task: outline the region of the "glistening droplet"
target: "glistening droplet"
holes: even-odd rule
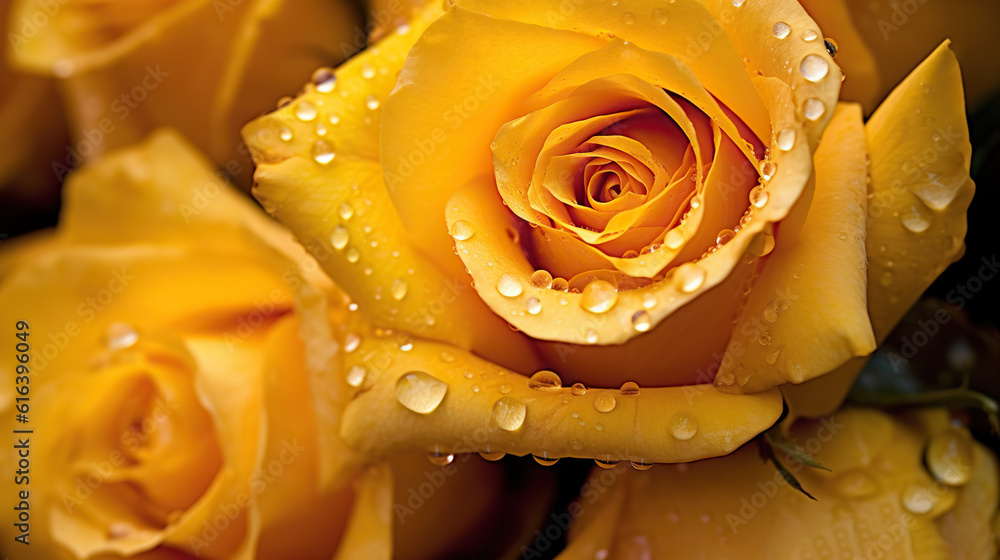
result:
[[[500,294],[506,297],[511,298],[519,296],[523,290],[522,286],[518,280],[512,275],[508,273],[504,273],[497,279],[496,288]]]
[[[604,313],[611,309],[617,301],[618,295],[616,287],[607,281],[601,280],[595,280],[587,285],[583,290],[580,302],[581,307],[590,312],[595,313]]]
[[[523,425],[526,414],[526,406],[520,401],[513,397],[505,396],[496,401],[493,408],[492,417],[494,422],[502,429],[506,431],[515,431]]]
[[[532,375],[529,380],[528,383],[529,388],[538,390],[557,389],[562,388],[562,382],[560,377],[555,372],[548,370],[540,370]]]
[[[475,230],[471,223],[465,220],[459,219],[452,223],[451,227],[449,228],[450,236],[457,240],[462,241],[468,240],[475,234]]]
[[[411,371],[401,376],[397,381],[395,387],[395,396],[398,402],[411,411],[423,414],[427,414],[435,410],[444,398],[448,388],[448,384],[425,372],[419,371]]]
[[[606,413],[611,411],[616,407],[617,401],[611,392],[603,391],[596,396],[593,402],[593,407],[599,412]]]
[[[685,441],[690,439],[695,436],[698,430],[698,423],[694,416],[689,413],[681,411],[674,414],[669,421],[669,429],[674,438]]]

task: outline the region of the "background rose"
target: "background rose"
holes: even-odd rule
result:
[[[831,380],[788,397],[797,413],[818,413],[838,403],[862,361],[942,268],[960,254],[972,184],[968,179],[968,143],[957,63],[944,45],[922,64],[865,126],[858,106],[835,104],[840,75],[822,46],[820,30],[796,2],[781,5],[683,2],[660,12],[642,3],[577,10],[572,5],[486,5],[462,2],[431,23],[433,10],[332,73],[320,74],[291,105],[249,125],[243,132],[258,164],[256,195],[319,259],[376,325],[411,332],[374,343],[388,359],[365,361],[364,393],[347,408],[345,436],[368,451],[434,444],[486,425],[493,429],[483,450],[552,456],[612,457],[640,462],[690,460],[729,452],[773,422],[782,411],[778,386],[830,375]],[[411,408],[405,398],[409,369],[428,374],[438,388],[434,402]],[[495,379],[474,372],[492,369],[461,349],[520,372],[549,367],[534,383],[501,368]],[[420,338],[444,341],[460,350],[458,362],[434,363],[435,344]],[[614,389],[533,390],[577,381]],[[589,206],[559,190],[585,183]],[[579,182],[548,181],[564,169]],[[656,431],[636,430],[631,420],[637,415]],[[362,410],[391,414],[373,422]],[[677,169],[663,190],[664,168]],[[930,254],[917,248],[928,243],[943,248]],[[469,45],[456,56],[453,44]],[[708,383],[734,395],[721,396]]]
[[[789,485],[772,465],[761,460],[752,445],[731,455],[689,465],[655,466],[648,472],[595,469],[583,487],[580,498],[568,510],[576,521],[560,560],[592,558],[651,558],[682,552],[686,557],[715,558],[736,554],[746,558],[768,558],[778,549],[782,555],[855,558],[921,558],[931,554],[954,559],[994,559],[997,535],[992,524],[998,506],[997,459],[989,449],[973,440],[964,428],[956,426],[945,409],[929,409],[891,414],[872,409],[846,408],[820,420],[795,424],[789,435],[801,452],[807,452],[832,472],[811,468],[784,452],[777,456],[816,500],[810,500]]]

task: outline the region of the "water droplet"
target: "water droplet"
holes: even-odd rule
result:
[[[664,239],[664,243],[669,249],[674,250],[680,247],[684,242],[684,237],[679,228],[674,228],[668,231]]]
[[[911,206],[910,210],[901,214],[901,222],[904,227],[911,232],[916,233],[921,233],[927,230],[930,226],[930,220],[918,210],[916,206]]]
[[[669,19],[669,12],[664,9],[654,9],[653,14],[653,18],[656,23],[662,25],[668,23]]]
[[[502,384],[497,387],[499,394],[506,394],[504,395],[511,393],[513,390],[513,386],[509,384]]]
[[[376,74],[376,70],[373,65],[365,61],[361,68],[361,73],[362,77],[366,79],[370,79],[374,78]]]
[[[333,69],[328,67],[316,69],[312,76],[312,82],[318,92],[325,93],[329,93],[334,89],[336,81],[336,77]]]
[[[108,528],[108,537],[113,540],[122,539],[132,536],[135,532],[135,527],[129,523],[121,522],[111,522]]]
[[[574,396],[582,396],[588,391],[585,385],[581,383],[574,383],[571,387],[571,394]]]
[[[831,57],[836,57],[839,51],[839,48],[837,43],[834,39],[830,38],[824,38],[824,44],[826,49],[828,53]]]
[[[930,512],[938,502],[938,497],[934,489],[925,484],[918,482],[913,482],[905,486],[901,494],[901,502],[904,508],[911,513],[916,514],[924,514]]]
[[[696,195],[691,198],[689,205],[690,204],[690,209],[696,209],[700,207],[701,205],[701,200],[700,196]]]
[[[808,42],[812,41],[818,38],[818,34],[813,30],[807,29],[802,34],[802,40]]]
[[[379,98],[373,94],[367,97],[365,102],[368,109],[373,111],[379,108],[380,104]]]
[[[808,98],[803,104],[802,110],[804,117],[812,121],[817,120],[822,117],[826,110],[825,106],[821,100],[817,98]]]
[[[130,326],[124,323],[114,322],[109,325],[106,335],[106,345],[109,350],[114,351],[118,351],[126,349],[137,343],[139,336],[137,332]]]
[[[559,291],[566,292],[569,287],[569,283],[567,279],[561,278],[554,278],[552,282],[551,289]],[[560,304],[565,305],[565,302]]]
[[[745,0],[732,0],[732,6],[737,8],[741,7],[744,3]]]
[[[829,64],[825,58],[816,54],[810,54],[802,59],[800,66],[800,72],[805,79],[814,82],[818,82],[824,78],[829,72]]]
[[[674,414],[669,421],[669,429],[674,438],[685,441],[690,439],[696,435],[698,428],[698,421],[689,413],[681,411]]]
[[[785,345],[779,345],[767,351],[765,355],[765,361],[770,365],[774,365]]]
[[[318,113],[317,107],[311,102],[307,100],[302,100],[296,106],[294,111],[295,117],[304,122],[308,122],[314,120]]]
[[[452,463],[454,459],[454,454],[449,453],[433,452],[429,452],[427,455],[429,461],[433,464],[437,466],[446,466]]]
[[[315,161],[320,164],[325,165],[331,162],[335,158],[335,153],[332,146],[326,140],[317,140],[312,147],[312,156]]]
[[[759,335],[758,340],[759,344],[766,346],[770,344],[771,340],[771,336],[769,331],[764,331]]]
[[[634,329],[639,332],[645,332],[649,330],[651,326],[651,318],[648,312],[644,310],[639,310],[634,313],[631,318],[631,322]]]
[[[658,302],[656,296],[648,292],[642,295],[643,303],[643,307],[648,310],[654,308]]]
[[[536,297],[533,296],[528,298],[525,303],[527,312],[532,315],[537,315],[542,309],[542,305],[540,300]]]
[[[961,486],[967,484],[971,477],[974,456],[973,449],[968,438],[960,431],[954,428],[950,428],[932,437],[928,443],[925,452],[925,463],[933,476],[937,481],[950,486]]]
[[[520,401],[512,397],[505,396],[496,401],[493,408],[492,417],[494,422],[502,429],[506,431],[514,431],[520,428],[524,422],[526,414],[526,406]]]
[[[598,467],[605,469],[611,469],[615,467],[619,462],[619,460],[614,459],[613,460],[609,454],[604,454],[595,458],[595,462]]]
[[[395,396],[398,402],[411,411],[423,414],[427,414],[435,410],[443,400],[448,389],[448,384],[425,372],[419,371],[411,371],[401,376],[397,381],[395,387]]]
[[[348,333],[344,339],[344,348],[347,353],[350,353],[356,350],[359,346],[361,342],[361,338],[357,335],[353,333]]]
[[[547,270],[541,269],[534,271],[530,278],[531,285],[540,289],[547,289],[552,285],[553,279],[552,275]]]
[[[399,278],[399,279],[394,280],[391,286],[390,292],[393,298],[398,301],[403,299],[406,295],[407,291],[407,282],[403,279]]]
[[[730,229],[722,229],[717,236],[716,243],[719,247],[720,246],[724,245],[733,239],[736,235],[734,231]]]
[[[606,413],[612,411],[615,407],[617,403],[615,397],[610,392],[604,391],[597,395],[593,402],[594,409],[602,413]]]
[[[560,377],[555,372],[548,370],[540,370],[532,375],[528,382],[528,387],[532,389],[541,390],[554,389],[558,389],[562,387],[562,382]]]
[[[585,337],[585,341],[589,344],[595,344],[598,340],[598,333],[593,329],[588,328],[584,333]]]
[[[344,225],[337,225],[331,234],[330,239],[331,244],[335,249],[340,250],[344,249],[349,241],[349,231]]]
[[[282,127],[279,133],[280,139],[284,141],[290,141],[293,137],[293,133],[291,129],[287,127]]]
[[[638,395],[640,391],[640,386],[636,383],[631,381],[627,381],[621,386],[619,390],[622,396],[634,396]]]
[[[706,277],[706,271],[698,265],[693,263],[685,263],[676,268],[674,279],[675,287],[683,293],[689,293],[693,292],[702,286]]]
[[[627,25],[632,25],[636,23],[637,19],[635,15],[630,12],[625,12],[623,15],[623,22]]]
[[[559,458],[549,458],[547,452],[542,452],[542,455],[532,454],[532,456],[537,463],[543,466],[553,466],[558,462]]]
[[[348,385],[355,388],[360,387],[366,378],[367,371],[364,367],[355,365],[351,367],[346,376],[346,380]]]
[[[459,219],[452,223],[449,230],[451,237],[457,240],[462,241],[468,240],[470,238],[475,234],[475,230],[471,223],[465,220]]]
[[[609,282],[602,280],[595,280],[587,285],[583,290],[580,302],[581,307],[590,312],[595,313],[604,313],[611,309],[617,301],[618,297],[617,288]]]
[[[410,342],[403,342],[399,347],[400,351],[407,352],[413,349],[413,344]]]
[[[885,270],[880,274],[879,279],[879,283],[884,287],[888,287],[892,285],[894,278],[894,273],[890,270]]]
[[[498,461],[503,458],[507,454],[504,452],[494,452],[482,451],[478,453],[482,458],[488,461]]]
[[[354,215],[354,211],[352,206],[347,202],[343,202],[338,209],[338,213],[342,220],[346,220],[350,219]]]
[[[767,192],[763,186],[757,185],[749,192],[749,201],[752,206],[756,208],[762,208],[767,204],[769,196]]]
[[[523,289],[519,281],[512,275],[508,273],[504,273],[497,279],[496,287],[499,293],[504,296],[511,298],[519,296],[522,293]]]
[[[775,23],[772,30],[775,37],[779,39],[783,39],[787,37],[790,33],[791,29],[787,23],[779,21],[780,22]]]
[[[790,151],[794,146],[796,138],[796,131],[791,128],[787,128],[780,131],[777,138],[777,146],[781,151]]]
[[[638,471],[645,471],[651,469],[654,463],[646,463],[641,460],[635,461],[629,461],[632,468]]]

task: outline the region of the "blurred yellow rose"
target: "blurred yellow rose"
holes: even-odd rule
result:
[[[952,39],[955,54],[962,66],[965,95],[970,108],[974,109],[991,94],[995,94],[1000,86],[1000,62],[991,55],[994,43],[993,29],[982,22],[1000,22],[1000,4],[992,0],[961,0],[949,2],[931,2],[923,0],[800,0],[807,12],[817,21],[839,50],[837,61],[846,75],[842,93],[842,99],[863,103],[867,113],[874,109],[882,98],[925,56],[945,39]]]
[[[945,409],[929,409],[892,416],[879,410],[846,408],[820,420],[795,424],[790,435],[799,451],[812,456],[831,471],[811,468],[783,453],[778,457],[815,499],[811,500],[790,486],[774,466],[764,462],[750,446],[731,455],[689,465],[655,466],[648,472],[630,472],[627,468],[595,469],[582,489],[580,498],[555,518],[572,523],[568,545],[558,560],[646,558],[680,555],[687,558],[829,558],[990,560],[996,558],[998,536],[993,521],[998,505],[998,469],[996,456],[953,423]],[[522,550],[524,559],[538,558],[546,542],[541,538]],[[540,535],[565,534],[565,526],[544,527]]]
[[[25,491],[27,507],[3,513],[3,549],[46,558],[205,558],[428,559],[517,543],[552,498],[550,477],[532,477],[510,490],[502,466],[468,458],[427,461],[425,453],[394,456],[384,462],[370,461],[348,448],[339,435],[342,408],[355,389],[343,359],[356,349],[346,329],[364,324],[347,300],[289,234],[228,185],[196,151],[174,131],[159,131],[143,142],[86,165],[70,177],[59,230],[5,243],[0,255],[0,318],[13,344],[23,342],[30,346],[27,363],[6,362],[0,370],[12,383],[0,388],[0,416],[6,424],[27,430],[21,445],[0,450],[0,465],[10,473],[1,486],[8,497]],[[539,513],[503,530],[494,521],[504,510],[523,507]],[[23,532],[28,549],[14,542]]]
[[[10,3],[7,27],[7,51],[13,66],[22,71],[60,78],[61,97],[67,113],[72,140],[51,164],[60,177],[77,162],[89,160],[109,150],[136,142],[158,126],[177,127],[237,182],[249,186],[251,161],[237,134],[240,126],[280,96],[295,92],[303,74],[319,66],[337,63],[364,46],[364,11],[347,1],[301,0],[186,0],[178,3],[159,0],[123,1],[88,0],[17,0]]]
[[[729,453],[773,423],[782,412],[783,391],[794,414],[822,414],[837,406],[861,364],[931,281],[962,252],[972,185],[968,173],[970,151],[958,65],[944,43],[903,82],[866,124],[859,105],[837,103],[842,74],[825,49],[822,31],[797,2],[680,1],[664,6],[639,0],[587,5],[572,3],[458,1],[443,13],[432,7],[332,73],[318,74],[296,101],[246,126],[243,133],[257,163],[255,196],[306,246],[377,328],[355,333],[364,352],[354,359],[360,393],[346,409],[343,433],[351,444],[369,453],[444,445],[480,434],[473,448],[488,455],[531,453],[544,464],[566,456],[651,463],[689,461]]]

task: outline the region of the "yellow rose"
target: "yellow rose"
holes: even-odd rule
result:
[[[355,332],[360,350],[349,357],[360,393],[346,408],[343,433],[351,445],[370,453],[447,445],[480,434],[474,449],[487,454],[534,454],[542,463],[569,456],[648,463],[690,461],[729,453],[773,423],[782,412],[783,390],[794,414],[821,414],[836,407],[864,359],[939,272],[961,253],[973,185],[968,176],[969,145],[958,65],[943,44],[904,81],[866,124],[859,105],[837,103],[842,74],[824,47],[822,31],[797,2],[677,1],[666,6],[650,3],[487,2],[459,1],[442,14],[431,8],[331,74],[318,75],[296,101],[246,126],[243,133],[257,163],[255,194],[269,212],[285,223],[377,328]]]
[[[955,427],[945,409],[929,409],[893,416],[877,410],[847,408],[821,420],[796,424],[790,432],[794,442],[833,472],[810,468],[782,454],[779,458],[815,500],[810,500],[789,485],[774,466],[761,460],[750,446],[729,456],[688,465],[655,466],[648,472],[636,473],[620,468],[609,470],[595,469],[566,514],[574,520],[566,549],[557,557],[561,560],[604,558],[654,558],[679,554],[699,558],[861,558],[910,558],[995,559],[998,536],[992,524],[998,505],[998,469],[996,456],[971,438],[966,429]],[[523,549],[524,558],[538,558],[537,549]]]
[[[161,0],[117,1],[18,0],[10,4],[7,26],[8,49],[15,68],[61,79],[61,89],[73,141],[60,152],[52,167],[61,175],[79,161],[91,159],[111,149],[135,143],[158,126],[171,126],[180,130],[232,176],[249,185],[250,159],[239,141],[238,128],[280,96],[294,91],[304,73],[324,64],[339,62],[364,45],[355,33],[363,24],[363,13],[346,1],[300,0],[189,0],[169,3]]]
[[[390,463],[373,463],[348,448],[338,434],[342,407],[352,391],[343,376],[344,326],[352,323],[348,302],[290,236],[218,177],[206,161],[174,132],[158,132],[139,145],[112,153],[72,174],[59,230],[40,239],[15,240],[0,253],[0,320],[9,343],[30,345],[25,364],[5,359],[0,370],[7,382],[0,389],[0,416],[5,426],[31,430],[0,450],[4,496],[24,496],[27,508],[4,510],[1,533],[4,550],[39,558],[290,558],[389,559],[396,541],[410,547],[395,556],[402,558],[431,558],[463,541],[463,534],[493,513],[503,487],[499,466],[479,461],[456,464],[442,474],[422,457],[394,457]],[[449,486],[398,521],[394,509],[423,478],[447,478]],[[494,481],[495,493],[481,492],[478,500],[455,500],[482,480]],[[443,514],[462,518],[427,538],[427,525],[439,522]],[[24,532],[27,548],[15,541]],[[422,547],[409,545],[423,534]]]
[[[981,22],[1000,22],[1000,4],[990,0],[962,0],[954,2],[929,2],[925,0],[801,0],[802,5],[830,36],[835,37],[840,53],[836,59],[846,76],[841,95],[843,99],[860,102],[869,113],[895,84],[902,80],[917,63],[943,40],[950,38],[954,40],[953,50],[963,68],[963,84],[969,106],[974,109],[1000,86],[1000,65],[994,57],[988,55],[995,44],[992,29]]]

